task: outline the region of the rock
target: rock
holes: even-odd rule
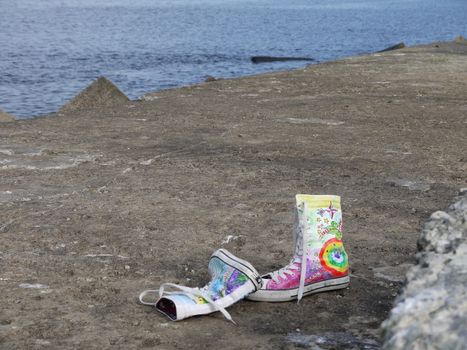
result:
[[[395,45],[391,46],[377,52],[383,52],[395,50],[401,49],[406,47],[406,45],[402,42],[400,43],[399,43]]]
[[[18,285],[20,288],[29,289],[47,289],[50,287],[44,284],[35,283],[37,284],[23,283],[22,283]]]
[[[208,75],[205,80],[205,82],[213,82],[219,80],[214,77],[210,75]]]
[[[313,58],[305,57],[284,57],[264,56],[253,56],[252,58],[251,56],[251,60],[254,64],[258,63],[278,62],[283,61],[311,61],[315,60]]]
[[[467,259],[467,193],[464,193],[456,203],[450,206],[447,212],[439,211],[432,214],[429,220],[425,225],[418,242],[419,252],[417,254],[418,264],[408,271],[407,278],[407,283],[402,293],[396,300],[396,305],[392,310],[389,317],[382,325],[384,336],[384,342],[383,349],[460,349],[464,347],[467,341],[466,327],[467,323]]]
[[[400,283],[404,282],[406,274],[409,268],[413,266],[412,264],[405,263],[401,264],[392,266],[385,266],[372,268],[375,278],[382,279],[391,282]]]
[[[17,120],[14,117],[7,113],[1,110],[0,111],[0,122],[9,122]]]
[[[303,118],[292,117],[288,117],[288,118],[277,120],[280,122],[284,122],[294,124],[319,124],[332,126],[336,126],[344,124],[346,122],[336,120],[311,117]]]
[[[412,191],[420,191],[425,192],[430,190],[431,189],[431,185],[430,184],[426,182],[407,179],[388,179],[387,182],[389,185],[397,187],[401,187],[406,188]]]
[[[458,36],[453,40],[457,43],[467,43],[467,40],[461,35]]]
[[[69,112],[81,110],[121,105],[129,101],[128,97],[115,86],[111,81],[104,77],[99,77],[99,78],[62,107],[59,112]]]
[[[380,344],[374,339],[360,337],[350,333],[340,332],[324,332],[320,334],[302,334],[298,328],[295,333],[289,333],[286,338],[286,341],[294,345],[294,348],[305,348],[318,350],[321,349],[359,349],[376,350],[380,348]]]

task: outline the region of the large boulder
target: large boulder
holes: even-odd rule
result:
[[[1,110],[0,111],[0,122],[6,122],[15,121],[16,119],[14,117],[7,113]]]
[[[80,110],[114,106],[124,104],[129,101],[128,97],[120,90],[111,81],[104,77],[100,77],[95,81],[62,107],[59,112],[71,112]]]
[[[458,36],[453,40],[457,43],[461,43],[466,44],[467,42],[467,41],[464,36],[460,35]]]
[[[433,213],[425,226],[418,242],[419,251],[417,255],[418,263],[407,273],[407,283],[401,295],[396,299],[396,303],[389,316],[382,326],[384,337],[383,349],[389,350],[416,349],[464,349],[467,343],[467,189],[461,193],[460,199],[445,212],[439,211]]]

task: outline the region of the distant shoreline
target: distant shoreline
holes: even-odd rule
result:
[[[251,56],[294,57],[314,58],[317,62],[326,62],[378,51],[402,41],[410,45],[418,45],[437,40],[450,40],[460,34],[465,35],[465,17],[467,2],[452,0],[428,3],[422,0],[381,2],[336,0],[331,2],[299,0],[287,3],[279,0],[263,1],[235,1],[231,2],[182,0],[172,1],[128,0],[104,1],[78,0],[35,2],[19,0],[5,3],[0,14],[2,51],[0,57],[0,108],[20,118],[31,118],[46,115],[57,111],[99,76],[106,76],[133,100],[151,92],[183,87],[201,83],[209,76],[228,79],[303,68],[306,64],[298,61],[278,62],[254,65],[251,61]]]
[[[355,57],[359,57],[367,55],[376,54],[386,50],[397,50],[405,47],[404,43],[398,43],[400,44],[391,45],[386,48],[382,47],[381,50],[369,53],[365,52],[355,55],[343,57],[337,59],[326,61],[321,61],[317,60],[312,62],[301,60],[296,61],[301,66],[292,68],[274,70],[253,74],[243,75],[226,78],[218,77],[213,77],[207,74],[205,79],[195,83],[186,85],[182,85],[170,88],[165,88],[146,92],[134,99],[134,101],[143,100],[150,100],[158,93],[166,91],[171,91],[196,86],[203,84],[211,80],[231,80],[254,77],[265,74],[271,74],[283,72],[287,72],[304,69],[310,65],[330,63]],[[51,115],[55,115],[59,113],[59,109],[69,102],[71,99],[67,100],[64,100],[62,105],[55,111],[44,114],[39,114],[27,117],[23,116],[19,117],[15,116],[18,120],[38,118]],[[428,44],[415,45],[410,47],[415,48],[430,45],[445,44],[450,42],[448,41],[441,42],[435,42]],[[460,41],[465,40],[462,36],[458,36],[453,41]],[[88,85],[92,84],[92,79]],[[273,60],[271,64],[275,63]],[[79,94],[78,91],[75,96]]]

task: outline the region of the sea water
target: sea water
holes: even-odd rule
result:
[[[255,0],[0,0],[0,108],[19,117],[25,118],[53,112],[99,76],[104,75],[113,81],[133,100],[149,92],[202,82],[208,74],[221,79],[300,67],[310,62],[279,62],[263,64],[252,64],[250,57],[256,55],[312,57],[318,62],[379,50],[402,41],[409,45],[427,43],[439,40],[451,40],[459,34],[467,35],[467,0]]]

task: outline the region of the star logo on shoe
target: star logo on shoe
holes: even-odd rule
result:
[[[332,220],[334,217],[334,215],[338,210],[334,208],[333,209],[332,202],[330,202],[329,207],[328,206],[327,211],[329,211],[329,212]]]

